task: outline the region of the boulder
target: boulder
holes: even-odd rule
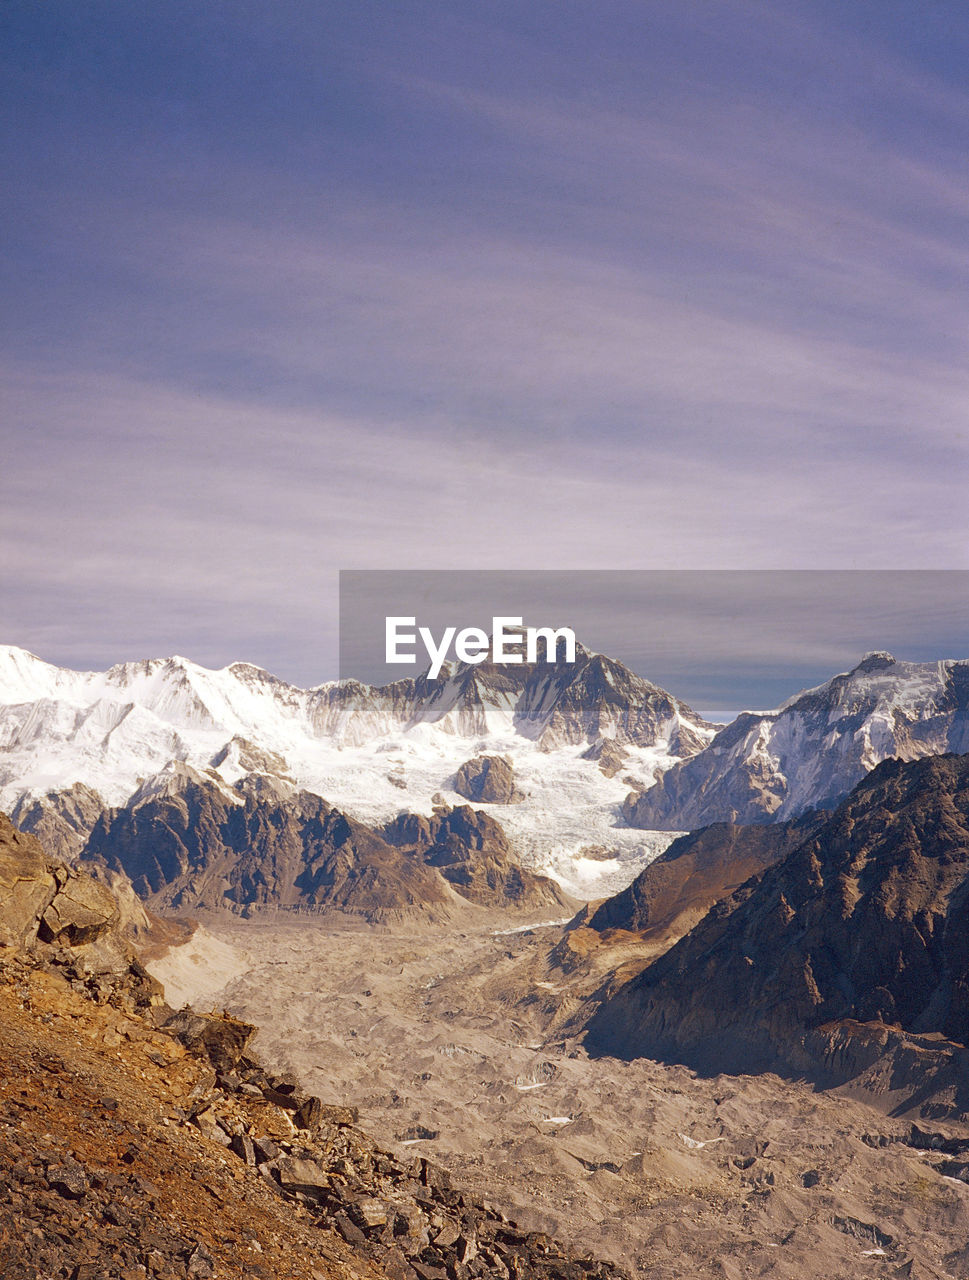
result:
[[[516,803],[525,798],[515,785],[514,772],[511,764],[505,757],[491,756],[480,756],[464,763],[458,770],[455,779],[455,790],[466,799],[483,803],[506,804]]]
[[[219,1072],[231,1071],[239,1062],[255,1030],[254,1026],[226,1015],[200,1014],[187,1007],[175,1013],[164,1025],[191,1053],[207,1058]]]
[[[46,942],[80,946],[95,941],[118,924],[120,917],[118,902],[110,890],[87,874],[73,872],[68,876],[57,876],[63,883],[43,914],[38,935]]]
[[[13,947],[29,946],[36,937],[38,921],[53,899],[58,886],[42,850],[35,840],[19,832],[0,815],[0,944]]]
[[[297,1157],[282,1157],[278,1163],[278,1173],[280,1185],[287,1191],[300,1193],[320,1200],[330,1191],[330,1178],[316,1161]]]

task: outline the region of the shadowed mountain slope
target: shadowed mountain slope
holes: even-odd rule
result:
[[[786,823],[742,826],[731,824],[715,824],[675,840],[664,853],[647,866],[626,889],[601,904],[588,919],[587,926],[600,932],[617,929],[643,934],[660,941],[665,937],[674,940],[694,926],[716,902],[726,897],[749,879],[781,860],[822,824],[827,815],[813,812]]]
[[[901,1035],[946,1037],[955,1053],[969,1042],[969,757],[948,755],[910,763],[887,761],[878,766],[824,824],[784,859],[716,905],[688,935],[600,1008],[589,1024],[588,1043],[598,1051],[624,1056],[672,1057],[708,1070],[746,1071],[778,1067],[848,1078],[866,1055],[872,1061]],[[860,1034],[846,1047],[844,1029],[858,1023],[877,1024],[876,1037]]]
[[[235,789],[183,767],[160,788],[153,787],[127,807],[103,814],[94,827],[83,856],[126,874],[139,894],[154,906],[182,909],[226,907],[245,912],[261,908],[338,909],[376,921],[410,913],[444,921],[471,903],[528,908],[571,904],[550,880],[524,870],[511,857],[501,827],[491,818],[460,808],[446,818],[414,819],[411,840],[403,840],[406,819],[390,829],[404,849],[312,794],[290,788],[257,786],[251,779]]]

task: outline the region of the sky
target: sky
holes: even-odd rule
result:
[[[0,81],[4,185],[0,453],[1,640],[80,668],[179,651],[211,667],[245,658],[303,685],[336,675],[339,570],[947,570],[968,568],[969,337],[969,30],[962,1],[832,0],[385,0],[5,1],[0,10]]]

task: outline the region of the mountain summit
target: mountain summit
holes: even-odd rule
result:
[[[884,652],[871,652],[850,671],[795,696],[773,712],[744,712],[716,735],[703,752],[672,767],[647,791],[629,795],[623,810],[629,823],[648,829],[691,830],[717,822],[754,823],[788,819],[808,810],[830,808],[881,761],[888,758],[912,760],[935,754],[969,752],[969,661],[903,662]]]

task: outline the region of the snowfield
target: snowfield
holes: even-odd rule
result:
[[[435,802],[468,803],[453,787],[460,765],[478,755],[501,755],[511,761],[521,802],[486,806],[505,829],[524,865],[552,876],[572,895],[588,900],[618,891],[669,844],[673,835],[631,829],[622,822],[621,805],[633,782],[643,787],[680,758],[670,750],[670,738],[681,726],[679,711],[660,720],[661,739],[645,746],[626,740],[624,767],[609,779],[592,759],[583,759],[591,734],[549,726],[559,700],[553,680],[535,681],[526,689],[492,687],[480,680],[469,690],[466,672],[451,666],[430,690],[411,680],[385,689],[329,684],[304,691],[244,662],[213,671],[180,657],[121,664],[105,672],[76,672],[53,666],[19,648],[0,647],[0,806],[5,808],[83,783],[116,808],[168,787],[180,763],[230,787],[249,774],[267,775],[282,786],[306,789],[367,824],[381,824],[404,810],[430,815]],[[651,698],[655,687],[619,668],[635,694]],[[681,719],[690,731],[708,739],[714,731],[684,714]],[[607,669],[605,679],[612,688],[616,677]]]

